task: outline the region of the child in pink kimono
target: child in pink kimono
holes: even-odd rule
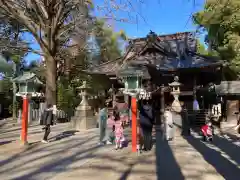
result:
[[[116,150],[120,148],[122,148],[122,144],[124,139],[123,128],[123,123],[120,119],[119,113],[116,111],[114,111],[113,114],[115,123],[114,124],[115,141],[116,146],[115,147]]]

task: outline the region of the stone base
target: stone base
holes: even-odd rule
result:
[[[182,117],[181,113],[172,112],[172,116],[174,124],[180,128],[182,128]]]
[[[85,130],[95,128],[97,127],[97,120],[95,115],[94,117],[94,113],[92,109],[90,108],[83,108],[78,107],[75,112],[75,116],[72,118],[71,123],[72,121],[72,126],[75,130],[79,131],[80,130]]]

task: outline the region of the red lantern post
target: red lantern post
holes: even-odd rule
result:
[[[27,96],[23,96],[23,103],[22,118],[22,124],[21,137],[21,141],[23,145],[24,145],[28,144],[27,140],[27,136],[28,120],[28,98]]]
[[[132,152],[137,152],[137,101],[135,97],[132,97],[131,102],[132,119]]]

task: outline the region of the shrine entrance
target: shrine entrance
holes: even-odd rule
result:
[[[197,39],[194,33],[189,32],[167,35],[159,36],[151,31],[146,38],[139,38],[130,40],[129,45],[124,56],[119,59],[110,61],[101,65],[89,69],[88,71],[97,74],[104,74],[111,78],[116,77],[114,78],[125,87],[118,90],[127,96],[132,97],[131,102],[133,126],[132,127],[132,137],[134,149],[136,150],[137,138],[138,106],[141,98],[142,100],[146,94],[150,94],[154,104],[154,107],[159,115],[156,121],[156,125],[160,127],[163,117],[164,109],[166,105],[170,105],[179,117],[185,108],[189,111],[194,111],[194,104],[197,104],[198,110],[200,109],[202,101],[200,101],[197,93],[201,88],[206,86],[211,82],[217,83],[221,81],[222,65],[218,59],[214,59],[210,57],[199,55],[196,51],[197,43]],[[179,80],[173,79],[177,76]],[[203,109],[205,113],[205,105]],[[114,98],[114,90],[113,93]]]

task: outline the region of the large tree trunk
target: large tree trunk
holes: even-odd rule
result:
[[[44,57],[46,58],[46,100],[47,104],[56,105],[57,98],[56,92],[57,94],[57,65],[56,61],[53,56],[49,55]]]

